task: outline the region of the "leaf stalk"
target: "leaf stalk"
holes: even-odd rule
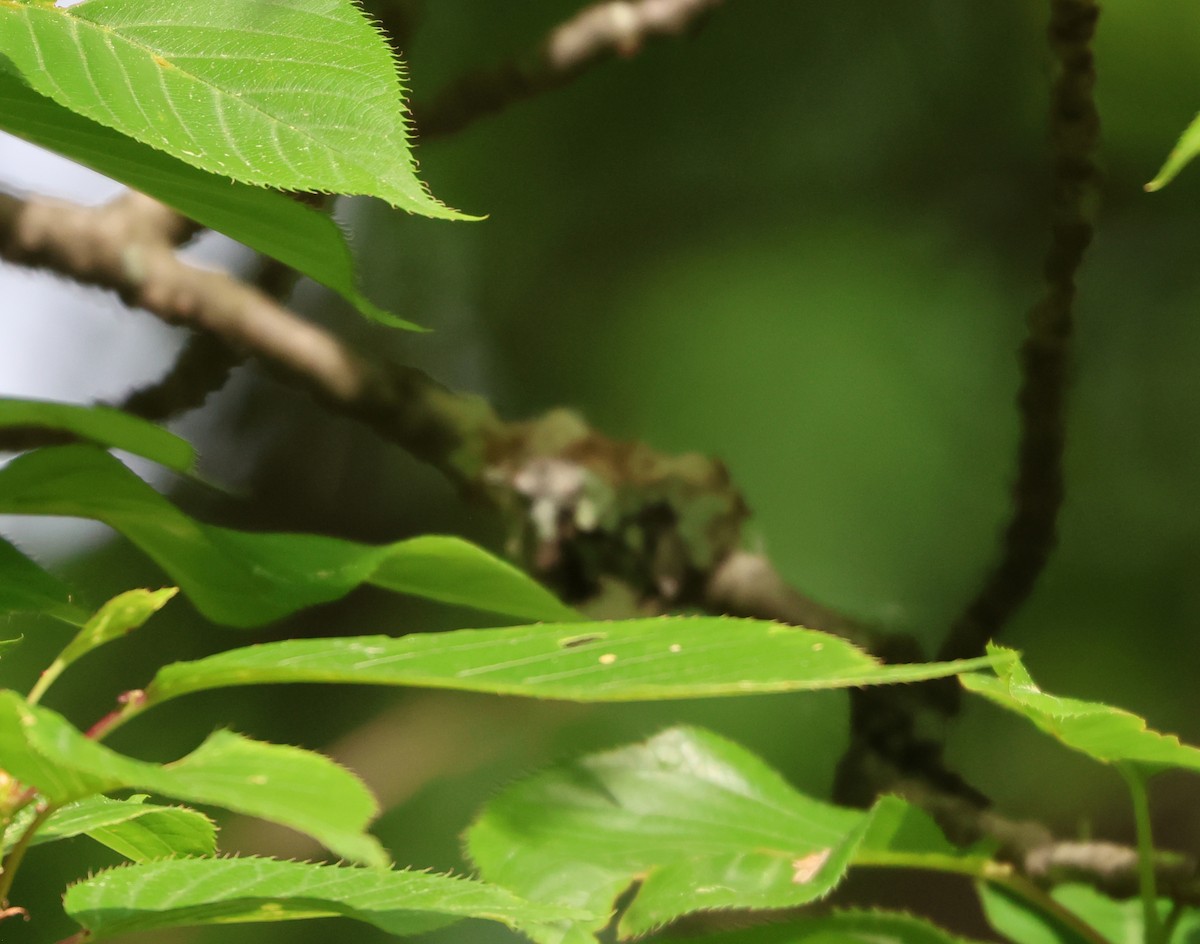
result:
[[[1145,776],[1137,767],[1122,763],[1119,768],[1128,786],[1132,802],[1137,840],[1139,884],[1143,915],[1143,932],[1145,944],[1164,944],[1163,930],[1159,920],[1154,862],[1155,853]]]

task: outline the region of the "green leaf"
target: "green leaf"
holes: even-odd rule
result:
[[[1002,888],[981,882],[977,887],[987,920],[998,931],[1016,944],[1094,944],[1094,940],[1089,938],[1056,916],[1034,907],[1027,901]],[[1141,929],[1140,904],[1134,902],[1136,926]],[[1139,936],[1137,944],[1144,944]],[[1085,923],[1091,923],[1081,915]],[[1110,939],[1116,944],[1119,939]]]
[[[155,862],[107,870],[68,888],[64,901],[67,914],[92,933],[89,941],[121,933],[220,923],[270,922],[336,915],[361,921],[396,935],[410,935],[449,925],[467,917],[495,921],[517,930],[536,932],[580,916],[577,911],[523,901],[501,888],[447,875],[318,865],[251,858]]]
[[[8,56],[31,87],[69,109],[200,168],[244,182],[284,189],[374,195],[408,211],[441,218],[464,218],[432,198],[416,177],[408,140],[401,84],[386,40],[351,0],[207,0],[203,3],[158,5],[138,0],[93,0],[66,8],[43,3],[0,4],[0,52]]]
[[[107,846],[125,857],[137,862],[163,858],[212,855],[216,853],[216,827],[208,817],[194,810],[181,807],[169,807],[145,803],[145,796],[122,800],[94,797],[68,804],[53,813],[34,835],[33,845],[84,835]]]
[[[1142,766],[1150,773],[1166,767],[1176,767],[1200,772],[1200,749],[1180,743],[1177,737],[1148,729],[1145,720],[1127,711],[1100,703],[1050,695],[1041,691],[1012,650],[990,645],[987,652],[1007,659],[994,666],[995,676],[968,674],[959,677],[964,687],[1026,718],[1040,729],[1069,747],[1104,763],[1114,764],[1126,762]]]
[[[0,613],[35,613],[47,615],[73,625],[80,626],[88,619],[88,612],[74,603],[72,591],[63,583],[20,552],[10,543],[0,537]]]
[[[0,61],[0,128],[42,147],[52,150],[166,203],[191,218],[285,264],[341,295],[366,317],[389,326],[420,330],[417,326],[376,306],[359,291],[352,257],[343,232],[329,216],[277,192],[240,183],[201,170],[74,113],[28,88],[18,77],[4,70]]]
[[[1053,898],[1085,921],[1113,944],[1144,944],[1142,904],[1136,899],[1116,901],[1085,885],[1062,885],[1052,891]],[[1193,907],[1183,911],[1171,937],[1175,942],[1192,942],[1200,939],[1200,914]],[[1167,899],[1159,899],[1158,904],[1161,927],[1173,909],[1173,903]]]
[[[965,853],[949,842],[929,814],[895,796],[882,796],[872,809],[871,823],[864,836],[857,856],[857,860],[877,865],[892,863],[909,867],[944,868],[952,859],[956,864],[953,869],[961,872],[963,864],[973,864],[982,867],[988,860],[984,857]]]
[[[147,703],[158,703],[190,692],[241,685],[305,682],[419,686],[582,701],[630,701],[744,695],[904,682],[939,677],[966,670],[979,662],[884,665],[844,640],[820,632],[761,621],[718,617],[658,617],[615,622],[554,624],[409,635],[287,640],[232,649],[197,661],[176,663],[162,668],[146,691]]]
[[[805,918],[700,937],[668,938],[667,942],[698,944],[966,944],[966,939],[952,935],[924,920],[907,914],[852,910],[811,918]]]
[[[451,537],[422,537],[378,547],[321,536],[240,532],[202,524],[191,519],[108,454],[88,446],[62,446],[24,454],[0,469],[0,513],[93,518],[114,527],[154,560],[173,578],[201,612],[216,622],[239,627],[259,625],[305,607],[340,598],[362,583],[374,583],[443,602],[466,605],[523,619],[569,620],[583,618],[522,572],[465,541]]]
[[[1153,180],[1145,185],[1145,190],[1151,192],[1161,189],[1174,179],[1182,169],[1200,153],[1200,114],[1187,127]]]
[[[121,594],[105,603],[87,622],[71,642],[65,647],[56,660],[63,669],[87,653],[110,641],[120,638],[139,628],[179,591],[172,587],[155,591],[136,589]]]
[[[557,902],[606,915],[620,895],[637,882],[637,889],[618,925],[619,937],[637,936],[690,912],[722,908],[774,909],[797,906],[824,896],[836,885],[862,848],[866,862],[890,851],[887,828],[864,845],[879,810],[896,826],[903,818],[901,801],[889,797],[873,812],[842,808],[799,794],[763,762],[736,745],[705,731],[676,727],[642,743],[565,764],[512,785],[492,800],[467,833],[467,850],[484,878],[533,900]],[[601,916],[589,928],[597,931],[608,919]],[[550,944],[558,938],[538,938]]]
[[[377,811],[373,796],[355,776],[322,755],[296,748],[253,741],[226,731],[217,731],[189,755],[169,765],[159,765],[128,758],[84,736],[57,713],[28,704],[12,691],[0,692],[0,767],[18,780],[33,787],[55,805],[121,789],[144,790],[194,803],[209,804],[276,822],[312,836],[334,852],[350,860],[383,865],[388,859],[376,840],[363,831]]]
[[[182,472],[190,471],[195,461],[195,451],[189,443],[163,428],[114,408],[102,406],[86,406],[58,402],[11,398],[0,398],[0,427],[45,427],[68,432],[108,448],[118,448]]]
[[[105,603],[86,623],[71,641],[42,673],[26,699],[32,704],[40,701],[48,689],[70,665],[87,653],[140,627],[178,592],[177,588],[166,588],[158,591],[134,590],[121,594]]]

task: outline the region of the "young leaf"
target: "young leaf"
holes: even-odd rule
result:
[[[30,704],[40,701],[45,692],[72,663],[92,650],[139,628],[177,593],[177,588],[166,588],[158,591],[140,590],[128,591],[108,601],[92,616],[71,641],[42,673],[28,697]]]
[[[1151,192],[1156,191],[1164,187],[1174,179],[1184,167],[1194,159],[1200,151],[1200,116],[1196,117],[1187,127],[1153,180],[1145,185],[1145,190]]]
[[[907,914],[853,910],[833,913],[825,916],[805,918],[699,937],[667,938],[665,944],[783,944],[968,944],[967,940],[952,935],[924,920]]]
[[[293,0],[249,3],[244,0],[209,0],[196,4],[148,4],[141,0],[93,0],[66,8],[44,3],[0,4],[0,53],[7,55],[31,87],[69,109],[200,168],[247,183],[284,189],[375,195],[402,209],[434,217],[464,218],[429,195],[416,176],[408,140],[401,86],[393,58],[384,38],[351,0]]]
[[[47,615],[75,626],[81,626],[88,618],[87,611],[75,604],[71,590],[63,583],[20,552],[11,544],[0,537],[0,613],[35,613]]]
[[[524,901],[503,889],[462,878],[436,874],[319,865],[252,858],[235,858],[156,862],[107,870],[69,887],[64,900],[66,912],[89,932],[91,941],[121,933],[213,924],[261,922],[332,916],[355,919],[396,935],[418,934],[468,918],[491,920],[528,933],[561,926],[569,935],[569,921],[585,916],[575,910]],[[578,934],[571,939],[582,944],[588,939]]]
[[[380,865],[388,859],[376,840],[363,831],[376,812],[375,801],[363,784],[352,774],[321,755],[297,748],[253,741],[226,731],[217,731],[189,755],[169,765],[159,765],[128,758],[82,735],[57,713],[28,704],[13,692],[0,692],[0,769],[35,789],[55,805],[121,789],[139,789],[195,803],[210,804],[276,822],[313,836],[330,850],[350,860]]]
[[[612,622],[553,624],[410,635],[288,640],[233,649],[197,661],[176,663],[162,668],[145,692],[148,705],[195,691],[252,684],[315,682],[419,686],[582,701],[632,701],[758,694],[914,681],[940,677],[969,669],[978,662],[885,665],[837,636],[762,621],[717,617],[661,617]]]
[[[107,448],[118,448],[182,472],[190,471],[195,461],[195,451],[189,443],[160,427],[117,409],[103,406],[85,406],[67,403],[0,397],[0,427],[44,427],[69,432]]]
[[[197,811],[181,807],[168,807],[145,803],[145,796],[121,800],[93,797],[66,805],[53,813],[35,834],[32,844],[36,845],[85,834],[135,862],[162,858],[213,855],[216,851],[216,827],[210,819]]]
[[[65,156],[170,205],[191,218],[285,264],[341,295],[366,317],[389,326],[418,330],[417,326],[377,307],[359,291],[352,257],[343,232],[331,218],[276,191],[239,183],[201,170],[74,113],[31,89],[0,63],[0,128],[21,138]]]
[[[191,519],[109,454],[88,446],[65,446],[38,450],[19,457],[0,469],[0,513],[94,518],[118,530],[153,559],[171,576],[203,614],[217,622],[240,627],[259,625],[307,606],[338,599],[362,583],[374,583],[443,602],[470,606],[523,619],[569,620],[582,618],[522,572],[469,543],[453,537],[421,537],[384,546],[371,546],[322,536],[246,533],[202,524]]]
[[[1200,749],[1180,743],[1177,737],[1148,729],[1145,720],[1124,710],[1100,703],[1050,695],[1040,690],[1012,649],[989,645],[989,654],[1008,658],[994,666],[995,675],[967,674],[959,677],[964,687],[1026,718],[1043,731],[1070,747],[1104,763],[1114,764],[1126,762],[1142,766],[1149,773],[1168,767],[1176,767],[1200,772]]]
[[[154,591],[138,589],[125,592],[105,603],[87,622],[76,636],[62,651],[56,660],[64,668],[92,650],[139,628],[178,592],[177,588],[171,587]]]
[[[516,783],[494,798],[467,832],[467,849],[483,877],[534,900],[558,902],[606,915],[618,897],[637,880],[638,887],[617,927],[619,937],[636,936],[691,912],[719,908],[785,908],[822,898],[836,885],[862,848],[866,861],[877,860],[900,832],[902,802],[890,797],[873,812],[841,808],[801,795],[751,753],[710,733],[685,727],[663,732],[644,743],[584,758]],[[879,809],[893,823],[864,844]],[[933,848],[915,852],[941,855],[941,836]],[[599,917],[589,930],[598,930],[608,919]],[[538,940],[550,944],[558,939],[548,935]]]

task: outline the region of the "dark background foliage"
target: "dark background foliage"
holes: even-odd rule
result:
[[[1050,67],[1042,3],[731,0],[691,39],[662,44],[418,151],[424,176],[442,199],[490,219],[457,225],[389,214],[378,204],[344,204],[372,296],[436,332],[419,336],[379,332],[324,294],[302,287],[295,303],[308,314],[457,386],[484,392],[510,418],[573,405],[603,430],[672,451],[700,450],[723,456],[756,512],[756,538],[796,586],[861,619],[915,634],[933,648],[993,557],[1014,459],[1016,358],[1025,312],[1038,292],[1048,187],[1044,118]],[[1140,191],[1200,101],[1193,65],[1200,23],[1185,6],[1109,0],[1096,43],[1106,185],[1097,239],[1083,273],[1060,548],[1032,600],[1005,633],[1049,690],[1118,703],[1199,742],[1193,680],[1200,653],[1199,371],[1200,246],[1195,240],[1200,171],[1153,197]],[[258,736],[326,748],[382,711],[387,734],[368,733],[364,755],[346,754],[390,798],[379,831],[401,864],[462,869],[456,836],[478,804],[509,778],[555,757],[643,736],[680,719],[706,724],[760,751],[802,787],[825,794],[845,736],[845,697],[833,694],[590,709],[461,696],[302,688],[193,697],[123,730],[113,745],[165,758],[181,753],[217,724]],[[182,485],[178,500],[213,521],[384,540],[427,531],[460,532],[498,547],[504,537],[486,511],[464,505],[432,471],[253,372],[247,372],[181,430],[199,439],[205,475],[234,493]],[[1121,784],[987,708],[972,704],[949,736],[951,762],[1008,813],[1120,839],[1132,836]],[[462,71],[518,54],[575,7],[559,0],[507,4],[430,0],[406,57],[418,102]],[[82,723],[103,711],[116,691],[144,682],[155,663],[221,648],[245,637],[207,627],[180,602],[134,647],[101,653],[53,702]],[[366,592],[300,616],[266,635],[425,630],[490,621]],[[97,595],[162,578],[117,543],[68,565]],[[1155,783],[1160,844],[1194,849],[1200,839],[1193,780]],[[246,942],[383,939],[371,929],[321,924],[205,931],[186,940]],[[227,843],[304,856],[314,852],[233,823]],[[12,666],[27,671],[52,648],[41,626]],[[444,940],[485,941],[502,932],[461,925]],[[63,879],[78,875],[78,859],[56,864]]]

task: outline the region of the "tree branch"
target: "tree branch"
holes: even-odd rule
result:
[[[453,392],[414,368],[369,359],[283,307],[266,292],[225,275],[187,266],[174,251],[195,230],[178,216],[136,193],[95,210],[46,199],[21,200],[0,193],[0,256],[18,264],[41,267],[116,292],[125,302],[255,358],[275,373],[434,465],[470,494],[485,496],[505,512],[512,527],[512,547],[570,598],[585,599],[616,577],[650,610],[696,602],[713,609],[837,631],[897,660],[915,657],[910,639],[877,636],[789,587],[765,557],[740,550],[741,527],[749,511],[721,464],[698,455],[661,456],[642,444],[611,441],[565,410],[522,423],[504,422],[481,398]],[[1096,174],[1090,158],[1097,127],[1090,97],[1091,61],[1087,47],[1096,12],[1089,0],[1056,0],[1052,32],[1065,68],[1055,91],[1056,205],[1046,298],[1034,309],[1023,357],[1026,379],[1021,397],[1024,425],[1016,506],[1002,563],[947,644],[946,651],[964,655],[979,650],[981,626],[998,627],[1027,593],[1053,543],[1053,521],[1061,496],[1061,413],[1075,274],[1092,231],[1086,207]],[[860,777],[858,785],[892,782],[915,803],[933,812],[951,837],[965,843],[990,835],[1023,873],[1040,882],[1086,881],[1119,898],[1135,893],[1136,852],[1114,844],[1059,842],[1038,824],[1011,822],[981,807],[979,798],[941,769],[939,748],[911,735],[919,699],[881,711],[873,701],[856,701],[856,732],[872,717],[871,758],[885,764],[897,751],[877,748],[889,738],[917,757],[879,777]],[[532,91],[553,87],[606,55],[631,54],[647,36],[679,31],[715,2],[643,2],[596,4],[556,30],[542,50],[541,67],[482,107],[453,94],[431,113],[456,127]],[[1200,903],[1195,862],[1164,852],[1156,862],[1161,889],[1179,902]],[[631,10],[646,16],[636,33],[621,33],[615,24]],[[678,10],[681,19],[652,21],[650,11]]]
[[[1139,853],[1134,847],[1103,841],[1081,841],[1059,840],[1043,825],[1035,822],[1012,820],[968,802],[961,797],[937,792],[924,782],[900,779],[894,786],[898,794],[931,814],[950,840],[959,846],[970,846],[984,839],[998,843],[995,857],[1014,865],[1021,873],[1043,887],[1072,883],[1085,883],[1115,899],[1131,899],[1139,894]],[[1158,888],[1163,896],[1180,903],[1200,906],[1200,871],[1194,857],[1169,851],[1156,851],[1154,866]]]
[[[1052,91],[1050,119],[1053,157],[1052,237],[1044,268],[1046,291],[1029,315],[1027,338],[1019,352],[1023,378],[1018,398],[1021,428],[1013,511],[1003,539],[1001,559],[952,628],[938,655],[946,660],[978,655],[1029,596],[1057,541],[1057,516],[1063,500],[1064,418],[1076,277],[1092,235],[1099,176],[1093,155],[1099,139],[1100,123],[1093,96],[1095,74],[1091,44],[1100,10],[1094,0],[1053,0],[1048,35],[1060,69]]]
[[[643,444],[614,441],[590,428],[578,415],[561,409],[526,422],[504,422],[481,397],[450,391],[417,369],[365,357],[325,330],[302,319],[258,289],[223,273],[191,267],[177,256],[173,216],[145,197],[127,198],[102,208],[87,208],[44,198],[19,199],[0,193],[0,257],[22,265],[46,268],[81,282],[113,290],[126,302],[166,321],[208,333],[233,350],[254,357],[277,376],[308,391],[332,409],[359,420],[443,472],[465,492],[492,502],[509,522],[509,550],[569,601],[592,601],[616,580],[645,611],[703,605],[850,633],[856,624],[787,587],[766,560],[738,551],[748,509],[721,462],[696,454],[665,457]]]
[[[469,73],[446,87],[429,104],[414,106],[414,122],[420,139],[452,134],[481,118],[497,112],[518,101],[561,87],[594,65],[615,57],[629,58],[638,53],[647,41],[655,38],[679,36],[691,29],[724,0],[608,0],[590,5],[550,31],[536,50],[522,58],[491,69]]]
[[[981,589],[952,626],[937,656],[943,661],[978,656],[1032,590],[1054,546],[1057,516],[1063,497],[1064,410],[1076,275],[1092,235],[1092,205],[1095,201],[1098,174],[1092,157],[1099,135],[1099,120],[1092,96],[1095,77],[1090,45],[1099,11],[1094,0],[1053,0],[1048,36],[1061,67],[1050,97],[1053,164],[1052,240],[1045,266],[1046,291],[1028,318],[1028,336],[1020,351],[1023,380],[1018,397],[1021,431],[1012,514],[1002,544],[1001,560],[985,579]],[[979,808],[986,799],[943,765],[941,742],[921,734],[923,715],[953,715],[961,701],[961,690],[952,678],[907,689],[895,687],[851,691],[851,742],[838,768],[834,794],[844,802],[867,805],[877,793],[891,789],[897,777],[916,777]]]

